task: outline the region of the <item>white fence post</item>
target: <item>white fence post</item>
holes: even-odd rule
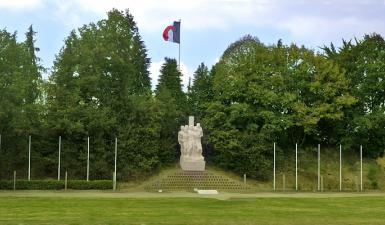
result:
[[[67,182],[68,180],[67,181],[68,177],[67,175],[68,175],[66,170],[65,175],[65,190],[67,190]]]
[[[362,192],[363,188],[363,170],[362,155],[362,145],[360,145],[360,189]]]
[[[89,136],[87,139],[87,178],[86,178],[88,182],[89,180],[89,156],[90,152],[89,154],[90,149],[89,142]]]
[[[296,142],[295,151],[295,188],[297,192],[298,189],[298,146]]]
[[[116,183],[117,167],[117,138],[115,138],[115,163],[114,167],[113,182],[113,190],[116,190]]]
[[[320,144],[318,144],[318,191],[320,191],[320,178],[321,180],[320,173]]]
[[[57,178],[59,182],[60,178],[60,174],[61,160],[61,136],[59,136],[59,143],[58,158],[58,178]]]
[[[341,188],[339,188],[341,192],[342,188],[342,147],[341,144],[339,149],[340,151],[340,171],[339,175],[340,187]]]
[[[16,171],[14,171],[14,177],[13,182],[14,180],[13,185],[13,190],[16,190]]]
[[[115,192],[116,188],[116,174],[117,173],[113,172],[113,189]]]
[[[273,190],[276,190],[276,145],[274,141],[273,154]]]
[[[28,179],[30,182],[31,174],[31,135],[29,135],[29,139],[28,152]]]

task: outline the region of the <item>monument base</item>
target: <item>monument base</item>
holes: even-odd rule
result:
[[[180,159],[180,163],[182,170],[187,171],[205,171],[205,162],[204,160],[200,161],[192,161]]]

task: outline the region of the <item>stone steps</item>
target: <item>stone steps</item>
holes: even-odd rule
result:
[[[212,172],[206,171],[178,171],[173,174],[163,177],[157,180],[146,186],[145,185],[145,190],[151,192],[158,192],[160,189],[162,192],[183,191],[193,191],[197,189],[202,190],[215,190],[229,192],[250,192],[252,188],[245,184],[241,182],[232,179],[228,177],[223,175],[219,175]]]

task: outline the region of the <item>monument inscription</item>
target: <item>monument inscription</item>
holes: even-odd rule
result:
[[[181,130],[178,133],[178,141],[181,147],[180,163],[182,170],[191,171],[205,171],[205,163],[204,158],[202,155],[202,150],[201,137],[203,136],[203,132],[202,128],[198,122],[196,126],[194,124],[194,117],[190,115],[189,120],[189,125],[181,126]]]

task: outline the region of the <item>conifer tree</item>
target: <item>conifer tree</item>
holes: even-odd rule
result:
[[[17,42],[17,33],[11,34],[4,30],[0,31],[0,45],[2,50],[0,52],[0,132],[2,135],[2,148],[3,152],[0,163],[3,167],[0,173],[10,174],[12,170],[25,171],[27,154],[23,154],[27,143],[28,135],[40,135],[40,109],[38,101],[41,92],[40,88],[41,80],[41,68],[38,63],[38,59],[36,55],[37,48],[34,47],[34,32],[31,25],[26,35],[26,41],[21,43]],[[34,156],[39,158],[39,154]]]
[[[211,79],[210,72],[207,67],[204,63],[201,63],[198,67],[194,74],[193,83],[193,84],[189,89],[188,98],[189,104],[191,108],[191,114],[195,116],[199,119],[201,119],[202,118],[204,113],[204,109],[208,102],[210,102],[212,99]]]
[[[155,91],[158,108],[161,120],[160,122],[161,126],[161,160],[167,162],[173,162],[179,154],[179,147],[177,139],[177,133],[180,129],[180,126],[184,124],[187,119],[187,112],[186,114],[187,104],[186,95],[182,90],[182,85],[181,74],[177,67],[177,63],[175,59],[165,58],[165,62],[160,69],[160,76]]]

